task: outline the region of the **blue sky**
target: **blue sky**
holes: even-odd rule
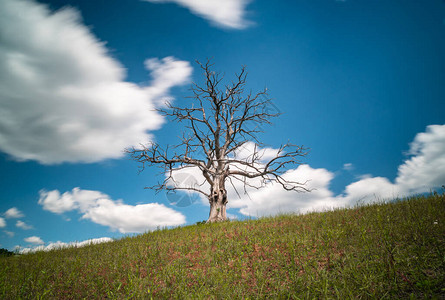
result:
[[[274,102],[274,109],[283,114],[260,136],[269,151],[288,141],[311,148],[303,166],[288,169],[289,179],[308,180],[313,192],[304,194],[285,192],[272,185],[239,198],[229,190],[228,214],[240,218],[295,211],[304,212],[426,192],[445,184],[445,5],[441,0],[421,1],[362,1],[358,0],[280,1],[241,0],[219,1],[162,0],[132,1],[45,0],[41,1],[3,0],[0,5],[0,247],[12,249],[17,246],[24,248],[44,247],[101,238],[116,238],[161,227],[191,224],[208,218],[208,204],[197,196],[187,195],[193,203],[187,206],[174,204],[174,199],[143,188],[164,179],[159,169],[147,169],[138,175],[138,165],[123,154],[124,148],[154,140],[164,145],[175,143],[183,128],[152,111],[168,98],[178,105],[187,106],[190,82],[201,82],[202,74],[195,62],[213,58],[215,70],[224,73],[228,81],[244,64],[248,71],[248,86],[255,92],[267,87]]]

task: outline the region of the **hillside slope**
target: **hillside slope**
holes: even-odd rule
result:
[[[0,299],[31,298],[55,298],[60,299],[83,298],[188,298],[201,299],[218,298],[400,298],[445,298],[445,195],[436,193],[427,197],[417,197],[385,204],[375,204],[349,209],[295,216],[289,215],[253,220],[189,226],[180,228],[162,230],[103,244],[0,258]]]

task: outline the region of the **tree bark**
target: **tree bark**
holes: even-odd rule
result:
[[[224,186],[224,179],[219,178],[214,181],[214,185],[211,188],[211,193],[209,198],[210,208],[209,219],[208,217],[207,223],[218,222],[227,220],[226,210],[227,198],[227,194],[226,190]]]
[[[227,220],[226,211],[226,203],[225,203],[221,201],[217,201],[215,202],[211,202],[210,205],[210,213],[207,222],[208,223],[218,222]]]

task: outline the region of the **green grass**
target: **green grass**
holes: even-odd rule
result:
[[[385,204],[376,204],[322,213],[312,213],[304,215],[286,215],[262,219],[190,226],[167,230],[160,230],[103,244],[0,258],[0,299],[30,298],[34,299],[109,298],[113,299],[132,298],[188,298],[199,299],[246,298],[318,299],[381,298],[394,299],[445,298],[445,195],[435,193],[425,197],[421,196]]]

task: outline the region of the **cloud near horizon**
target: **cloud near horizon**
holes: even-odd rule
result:
[[[245,19],[246,11],[246,7],[252,0],[226,0],[222,1],[218,0],[146,0],[144,1],[155,3],[175,3],[188,9],[193,13],[208,20],[213,24],[219,27],[234,29],[243,29],[249,26],[252,23]]]
[[[85,219],[101,225],[106,226],[113,230],[117,230],[122,233],[141,233],[161,227],[183,225],[186,221],[185,216],[179,212],[158,203],[152,203],[136,205],[132,205],[124,204],[122,200],[113,200],[107,195],[98,191],[84,190],[75,187],[71,192],[66,192],[62,194],[57,190],[47,191],[41,190],[38,204],[43,205],[43,209],[59,214],[70,211],[76,211],[82,215],[81,219]]]
[[[393,184],[388,178],[380,177],[365,177],[346,186],[343,194],[335,196],[329,189],[329,185],[335,174],[322,168],[314,169],[307,165],[301,165],[296,169],[288,171],[285,175],[291,180],[309,179],[308,187],[315,189],[311,192],[299,194],[288,192],[272,184],[260,190],[250,192],[250,200],[246,197],[235,201],[235,207],[240,207],[240,212],[245,215],[258,216],[273,214],[281,212],[299,212],[304,213],[310,211],[329,209],[339,207],[351,206],[361,203],[405,197],[410,195],[427,192],[434,188],[439,187],[445,183],[445,125],[429,125],[424,132],[417,134],[410,146],[409,157],[398,167],[398,174]]]
[[[51,242],[46,246],[42,245],[44,244],[43,240],[41,245],[34,247],[20,248],[22,247],[17,246],[16,249],[18,249],[21,254],[32,253],[32,252],[43,251],[47,251],[60,249],[72,247],[83,247],[89,245],[102,243],[106,243],[114,240],[108,237],[101,237],[103,238],[98,238],[86,240],[81,242],[71,242],[67,243],[59,241],[55,242]],[[41,239],[37,237],[34,238],[37,238],[41,240]]]
[[[23,240],[26,242],[32,244],[38,245],[42,245],[44,244],[43,240],[39,237],[35,236],[30,236],[32,237],[28,237]]]
[[[445,185],[445,125],[431,125],[426,128],[426,132],[417,134],[414,140],[410,145],[410,149],[408,153],[411,157],[402,164],[398,169],[398,175],[395,182],[403,191],[408,191],[418,193],[428,192],[431,188]]]
[[[238,209],[241,214],[248,216],[265,216],[291,212],[305,213],[312,211],[320,211],[334,208],[351,206],[376,201],[398,198],[420,193],[428,192],[432,189],[445,184],[445,125],[429,125],[424,132],[417,134],[410,146],[409,156],[398,168],[398,174],[393,183],[388,178],[380,177],[364,176],[359,180],[346,186],[342,194],[336,195],[328,188],[336,174],[323,168],[312,168],[309,164],[301,165],[294,169],[289,170],[282,176],[290,181],[303,182],[309,180],[306,187],[313,191],[307,193],[298,193],[285,191],[280,185],[269,183],[261,189],[248,188],[245,195],[242,183],[234,180],[233,187],[230,183],[226,185],[229,200],[228,208]],[[205,189],[209,186],[205,184],[201,185],[204,180],[199,170],[192,168],[173,173],[177,186],[193,183],[198,185]],[[252,152],[253,143],[249,143],[237,153],[240,157],[247,156]],[[277,149],[263,148],[262,152],[267,154],[265,159],[272,155]],[[354,167],[349,163],[344,165],[344,169],[350,169]],[[248,180],[252,185],[260,186],[255,180]],[[203,204],[208,205],[208,200],[201,196]],[[183,174],[190,173],[192,180]],[[182,182],[181,176],[188,179]]]
[[[82,22],[80,14],[77,10],[69,7],[52,13],[47,6],[34,1],[12,0],[2,0],[0,4],[0,99],[0,151],[5,152],[18,161],[34,160],[44,164],[53,164],[65,162],[80,162],[87,163],[122,157],[125,148],[142,143],[148,143],[151,139],[150,131],[160,128],[164,121],[163,117],[153,110],[161,97],[169,97],[169,89],[189,82],[192,71],[191,63],[171,57],[147,59],[145,65],[152,78],[148,86],[141,86],[125,81],[126,70],[118,61],[109,54],[104,42],[98,40]]]

